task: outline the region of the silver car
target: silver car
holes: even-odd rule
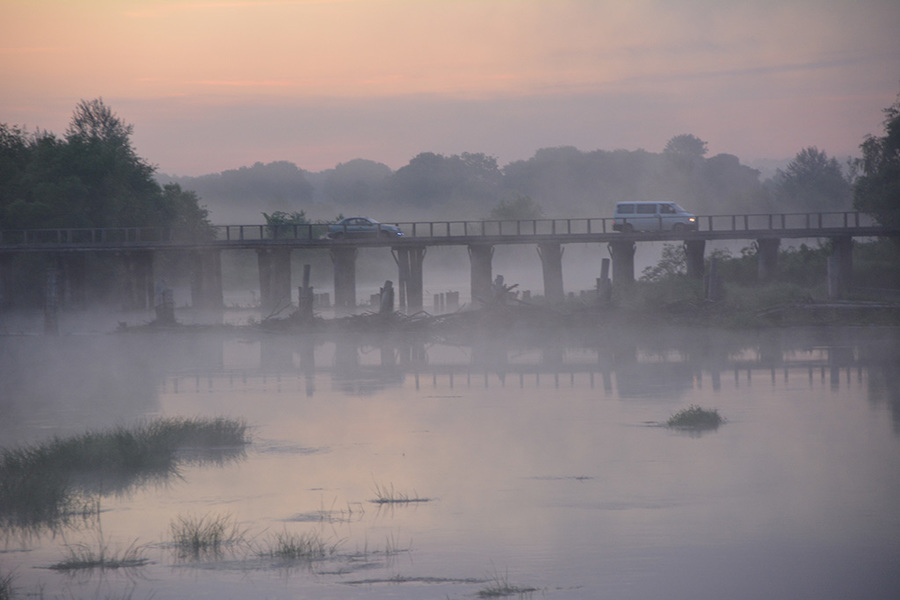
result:
[[[381,223],[373,219],[365,217],[348,217],[328,226],[327,238],[338,240],[337,239],[356,237],[368,237],[395,238],[403,235],[402,231],[397,227],[393,225]]]

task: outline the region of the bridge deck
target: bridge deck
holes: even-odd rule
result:
[[[354,246],[387,246],[392,247],[445,245],[563,243],[600,243],[623,241],[740,240],[771,238],[875,237],[900,235],[900,229],[878,225],[870,216],[857,212],[712,215],[698,217],[699,230],[684,232],[649,232],[619,233],[612,230],[613,218],[575,218],[559,219],[393,222],[404,231],[404,237],[388,239],[368,236],[334,241],[324,237],[325,226],[320,224],[270,226],[264,225],[232,225],[214,226],[209,237],[198,239],[180,237],[167,230],[155,228],[119,228],[11,230],[0,231],[0,253],[27,252],[152,250],[183,249],[249,249],[279,247],[309,249]]]

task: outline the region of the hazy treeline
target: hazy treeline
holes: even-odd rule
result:
[[[639,150],[584,151],[571,147],[539,149],[532,158],[500,166],[495,158],[479,152],[447,156],[429,152],[419,154],[398,170],[370,160],[356,159],[321,172],[309,172],[287,161],[255,165],[197,177],[160,176],[161,181],[175,183],[198,194],[209,208],[214,222],[260,222],[262,212],[304,210],[311,218],[332,218],[338,214],[364,214],[388,221],[423,219],[479,219],[493,216],[530,218],[539,214],[550,217],[592,217],[611,216],[615,202],[629,200],[672,200],[699,214],[852,210],[852,169],[817,148],[804,148],[784,170],[779,170],[773,178],[763,180],[759,171],[741,163],[738,157],[724,153],[707,157],[706,143],[691,134],[672,137],[662,152]]]

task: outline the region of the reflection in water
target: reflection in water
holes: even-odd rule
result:
[[[900,581],[892,565],[900,551],[900,473],[898,333],[889,331],[769,331],[738,334],[680,329],[639,332],[601,329],[533,335],[523,332],[453,342],[400,336],[281,336],[247,331],[197,337],[174,334],[106,336],[77,343],[67,338],[34,363],[54,341],[37,340],[27,349],[0,337],[0,351],[24,372],[13,375],[19,401],[0,400],[14,409],[0,427],[0,445],[8,448],[71,432],[159,416],[234,415],[252,423],[254,440],[241,461],[222,460],[206,470],[203,454],[182,454],[179,485],[131,487],[127,494],[103,496],[103,532],[156,544],[176,515],[232,515],[250,532],[314,533],[341,546],[321,561],[277,564],[251,553],[175,568],[164,543],[134,584],[133,597],[291,598],[296,597],[476,597],[496,564],[513,585],[538,588],[549,598],[793,598],[894,597]],[[1,554],[0,561],[22,575],[21,588],[75,597],[90,596],[89,585],[61,579],[39,567],[54,563],[60,542],[44,536],[21,544],[29,551]],[[718,409],[728,423],[700,438],[655,426],[691,403]],[[369,505],[376,482],[433,501],[380,513]],[[65,364],[68,357],[89,371],[80,378]],[[52,375],[32,387],[43,366]],[[86,347],[99,363],[77,356]],[[112,390],[120,402],[102,396]]]

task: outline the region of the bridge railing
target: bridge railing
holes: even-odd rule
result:
[[[170,231],[164,228],[124,227],[122,228],[66,228],[50,229],[6,230],[0,231],[0,245],[75,245],[130,244],[154,243],[170,241]]]
[[[8,248],[18,246],[135,246],[187,242],[191,243],[218,242],[247,242],[276,240],[289,241],[310,241],[324,239],[328,225],[321,224],[257,225],[214,225],[212,238],[190,239],[161,228],[74,228],[19,230],[0,230],[0,246]],[[545,218],[521,220],[465,220],[410,222],[391,222],[402,230],[406,238],[424,239],[447,238],[485,238],[606,234],[613,233],[613,218],[578,218],[564,219]],[[816,213],[770,213],[731,215],[698,215],[699,231],[720,232],[845,229],[849,230],[879,225],[869,215],[848,211]]]
[[[843,212],[804,213],[773,213],[730,215],[707,215],[698,217],[698,224],[700,231],[734,231],[808,229],[846,229],[876,226],[877,224],[871,216],[857,212],[845,211]]]
[[[232,241],[236,242],[266,240],[313,240],[321,238],[327,233],[327,225],[321,224],[282,224],[280,225],[232,225],[214,226],[215,239],[221,241]]]
[[[612,232],[612,218],[573,218],[569,219],[490,220],[465,220],[418,222],[400,222],[392,223],[400,228],[406,237],[416,238],[526,236],[584,234]]]

